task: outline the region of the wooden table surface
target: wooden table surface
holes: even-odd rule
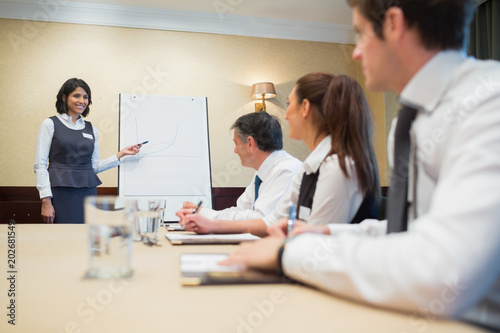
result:
[[[460,322],[438,320],[431,318],[419,318],[413,315],[389,311],[360,304],[330,295],[308,287],[289,284],[182,287],[178,261],[180,253],[228,253],[234,250],[234,246],[224,245],[172,246],[162,234],[160,240],[161,247],[149,247],[140,243],[134,244],[132,259],[133,277],[126,279],[98,280],[83,279],[89,262],[86,225],[61,225],[25,224],[15,226],[15,297],[9,297],[10,284],[8,270],[8,225],[0,225],[0,268],[3,272],[0,287],[1,309],[0,332],[60,333],[65,332],[234,332],[240,333],[279,332],[395,332],[402,333],[423,332],[427,333],[438,332],[482,332],[478,329]],[[15,326],[8,323],[9,301],[15,300]]]

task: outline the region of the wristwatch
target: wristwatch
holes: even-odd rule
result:
[[[284,275],[284,273],[282,267],[282,259],[284,251],[288,243],[288,239],[286,239],[283,243],[279,249],[277,256],[277,265],[278,263],[277,273],[280,275]]]

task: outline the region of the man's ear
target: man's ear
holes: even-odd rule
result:
[[[398,41],[403,37],[404,33],[407,28],[405,19],[404,14],[401,8],[397,7],[391,7],[386,11],[385,16],[384,25],[383,27],[384,39],[391,41]]]
[[[257,148],[256,143],[253,137],[248,135],[246,144],[248,145],[248,149],[251,151],[252,151]]]

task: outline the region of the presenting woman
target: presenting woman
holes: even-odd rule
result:
[[[266,235],[268,226],[275,225],[279,220],[288,216],[291,204],[295,205],[297,210],[297,218],[311,225],[325,225],[329,223],[356,223],[366,218],[376,217],[380,190],[377,165],[371,139],[371,119],[368,105],[360,85],[353,79],[344,75],[338,76],[328,73],[313,73],[300,78],[288,97],[288,105],[285,116],[289,123],[289,138],[304,141],[311,152],[295,176],[289,189],[274,212],[262,219],[243,221],[210,220],[186,210],[179,211],[177,215],[181,218],[180,222],[188,230],[200,233],[235,233],[248,232],[261,236]]]
[[[37,140],[34,169],[36,175],[37,185],[42,203],[41,215],[45,223],[83,223],[83,200],[85,196],[98,194],[96,188],[101,182],[96,174],[114,167],[120,164],[119,159],[126,155],[134,155],[138,153],[141,145],[129,146],[103,161],[99,161],[99,152],[97,131],[90,122],[82,120],[89,114],[89,105],[92,104],[90,88],[82,79],[73,78],[66,81],[62,86],[57,95],[56,108],[58,115],[45,119],[41,124]]]

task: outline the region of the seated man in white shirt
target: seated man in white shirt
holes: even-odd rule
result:
[[[293,177],[301,165],[301,161],[282,150],[283,144],[281,124],[277,118],[265,112],[256,112],[240,116],[231,127],[234,132],[235,153],[240,157],[242,166],[252,168],[256,170],[251,182],[246,188],[243,194],[238,198],[236,206],[217,211],[207,207],[203,207],[198,211],[200,215],[213,219],[236,220],[246,220],[259,219],[271,213],[281,198],[287,191]],[[185,202],[182,208],[191,210],[195,208],[195,203]],[[177,215],[182,218],[183,212],[178,211]]]
[[[472,0],[370,0],[347,0],[353,9],[353,24],[359,35],[352,57],[362,63],[367,87],[372,90],[392,90],[398,94],[403,108],[388,141],[389,156],[393,156],[394,165],[387,211],[388,220],[383,222],[366,220],[357,225],[299,226],[290,234],[296,236],[285,241],[284,224],[269,231],[272,237],[243,245],[223,264],[242,264],[248,267],[271,270],[280,269],[289,277],[331,293],[381,307],[409,312],[416,325],[441,317],[455,317],[498,330],[500,323],[500,63],[493,61],[481,61],[465,57],[463,50],[476,3]],[[404,192],[396,192],[402,183]],[[426,327],[413,327],[420,332]]]

